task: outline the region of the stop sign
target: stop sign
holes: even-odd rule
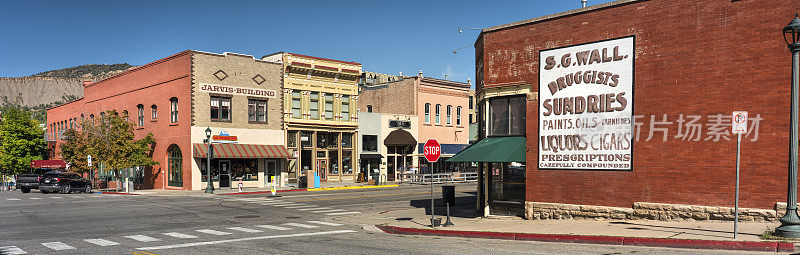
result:
[[[441,155],[441,147],[439,143],[434,139],[429,139],[425,144],[423,148],[424,148],[424,155],[428,161],[429,162],[437,162]]]

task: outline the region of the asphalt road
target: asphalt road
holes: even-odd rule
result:
[[[25,194],[18,191],[0,192],[0,254],[284,254],[775,254],[770,253],[740,252],[556,243],[394,235],[383,233],[368,225],[355,225],[336,220],[345,217],[358,217],[364,213],[430,205],[428,187],[401,187],[397,188],[283,193],[278,197],[268,197],[262,194],[227,196],[198,194],[190,196],[132,196],[97,194],[43,194],[36,192]],[[474,185],[457,186],[457,196],[460,203],[474,203]]]

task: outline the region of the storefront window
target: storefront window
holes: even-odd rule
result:
[[[317,148],[326,148],[327,137],[327,133],[323,132],[317,132]]]
[[[327,143],[327,147],[331,149],[335,149],[338,148],[338,137],[339,133],[328,133]]]
[[[301,138],[300,136],[301,142],[301,146],[305,148],[308,148],[313,147],[312,138],[312,136],[313,132],[303,131],[305,132],[301,132]]]
[[[351,165],[352,159],[352,151],[348,150],[344,150],[346,151],[342,151],[342,174],[345,175],[350,175],[353,173],[352,170],[352,163]]]
[[[342,148],[352,148],[352,133],[342,133]]]
[[[176,145],[170,145],[168,152],[168,182],[169,186],[174,186],[181,187],[183,186],[182,177],[182,154],[180,148]]]
[[[339,168],[338,161],[339,163],[338,155],[338,151],[329,151],[329,159],[328,161],[329,165],[328,172],[329,170],[329,175],[338,175],[339,173]]]
[[[237,181],[240,179],[247,181],[250,180],[258,180],[258,164],[257,159],[232,159],[231,162],[231,167],[232,181]]]
[[[298,147],[297,146],[297,131],[289,131],[287,137],[287,147],[294,148]]]
[[[525,163],[510,162],[512,163],[489,163],[490,192],[489,201],[503,201],[522,202],[524,198],[525,180]]]

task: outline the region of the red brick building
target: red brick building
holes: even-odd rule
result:
[[[754,1],[750,0],[723,0],[705,1],[683,0],[621,0],[484,29],[476,41],[476,88],[481,119],[480,137],[492,137],[491,94],[524,95],[526,99],[526,154],[524,165],[524,188],[505,190],[509,192],[524,192],[524,199],[494,200],[492,194],[514,177],[505,176],[509,166],[498,169],[483,164],[481,208],[488,214],[523,213],[529,219],[588,217],[674,219],[678,218],[731,219],[728,207],[733,207],[736,149],[736,136],[730,134],[731,111],[749,111],[750,131],[742,138],[740,206],[753,209],[744,213],[744,220],[775,220],[783,214],[776,203],[785,202],[789,153],[789,107],[791,58],[780,31],[800,10],[800,2],[789,0]],[[592,135],[582,137],[578,117],[594,110],[602,123],[615,123],[623,135],[611,140],[597,140],[608,147],[595,154],[580,154],[579,150],[594,146]],[[605,91],[621,87],[614,85],[615,75],[620,84],[630,84],[631,88],[608,97]],[[554,74],[554,70],[580,67],[582,71]],[[495,201],[512,204],[511,209],[494,206]],[[556,135],[563,131],[578,136]],[[567,149],[553,153],[552,148]]]

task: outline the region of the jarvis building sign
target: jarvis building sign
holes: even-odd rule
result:
[[[539,76],[539,169],[628,170],[632,170],[633,124],[634,50],[635,38],[632,36],[540,51]]]

